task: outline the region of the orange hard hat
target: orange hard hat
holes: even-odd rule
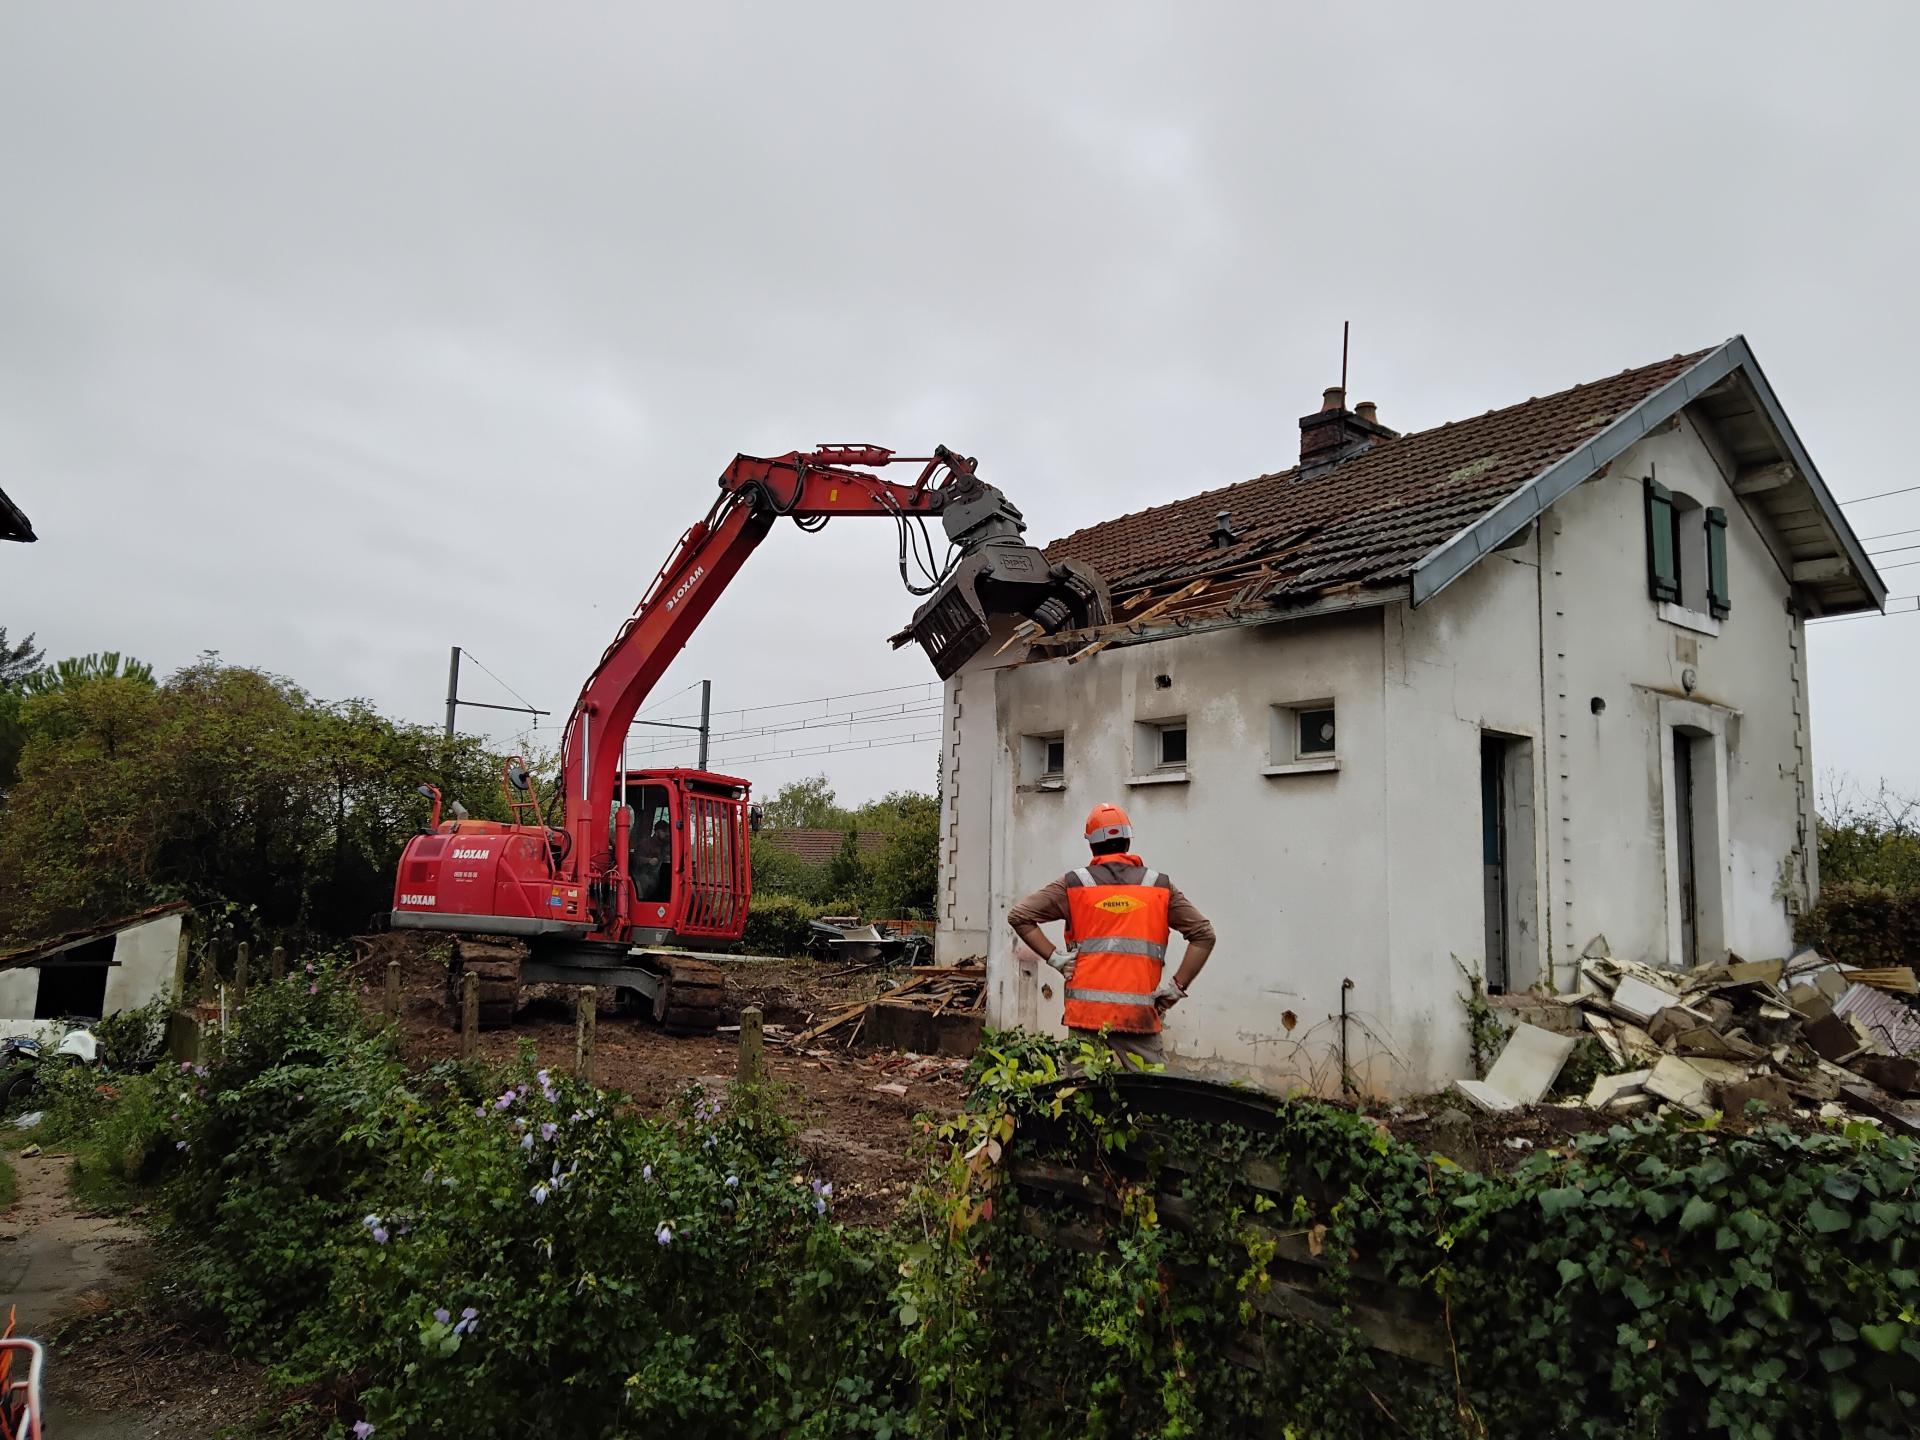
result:
[[[1091,844],[1113,839],[1132,839],[1132,831],[1129,818],[1125,811],[1113,804],[1103,802],[1095,806],[1087,817],[1085,828],[1085,838]]]

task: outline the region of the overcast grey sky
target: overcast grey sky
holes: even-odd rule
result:
[[[1292,463],[1298,420],[1337,377],[1340,321],[1354,322],[1353,390],[1398,429],[1420,428],[1745,332],[1834,492],[1844,499],[1916,483],[1905,434],[1920,379],[1914,268],[1920,209],[1914,5],[1023,5],[93,4],[12,2],[0,8],[0,478],[44,538],[0,555],[0,622],[62,654],[117,647],[170,669],[205,649],[425,722],[440,718],[448,644],[465,644],[525,696],[560,713],[733,454],[864,439],[915,452],[942,441],[978,455],[1044,540],[1096,519]],[[721,707],[925,682],[924,661],[882,643],[912,607],[894,575],[892,527],[844,522],[815,537],[777,529],[657,693],[712,676]],[[1919,789],[1920,617],[1825,625],[1812,643],[1819,766]],[[933,744],[747,766],[762,788],[824,767],[850,798],[933,780]],[[1852,510],[1861,535],[1920,528],[1919,493]],[[1892,595],[1920,592],[1920,566],[1885,572]],[[476,672],[473,699],[510,698]],[[932,730],[911,718],[867,735]]]

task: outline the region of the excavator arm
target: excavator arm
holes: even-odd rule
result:
[[[997,488],[978,479],[975,461],[939,446],[929,457],[900,457],[879,446],[835,446],[769,458],[737,456],[720,477],[720,495],[708,515],[685,533],[635,611],[606,650],[571,711],[564,737],[561,776],[570,842],[563,863],[589,885],[615,867],[607,826],[630,722],[650,691],[776,521],[785,516],[810,531],[841,515],[886,518],[897,524],[901,575],[911,591],[926,597],[894,644],[918,641],[943,679],[958,671],[986,640],[995,615],[1024,615],[1047,633],[1103,623],[1108,618],[1109,594],[1096,572],[1078,562],[1053,563],[1023,540],[1023,517]],[[938,518],[950,547],[946,563],[936,562],[925,521]],[[885,479],[872,471],[905,464],[922,467],[911,482]],[[917,584],[909,573],[909,554],[917,557],[926,581]]]

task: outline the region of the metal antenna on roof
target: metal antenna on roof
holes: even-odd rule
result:
[[[1343,321],[1342,362],[1341,376],[1342,404],[1345,405],[1345,394],[1348,382],[1348,346],[1350,326],[1350,321]]]

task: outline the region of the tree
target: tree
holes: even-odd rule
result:
[[[825,867],[825,888],[828,900],[835,902],[859,898],[867,886],[868,872],[856,829],[848,829],[840,849]]]
[[[94,680],[122,678],[149,685],[155,684],[152,666],[112,650],[63,659],[52,667],[41,667],[24,676],[20,688],[27,694],[41,694]]]
[[[414,787],[429,780],[479,816],[502,814],[497,759],[471,739],[446,740],[430,727],[397,724],[361,702],[323,705],[283,678],[205,658],[158,685],[114,663],[86,666],[22,702],[20,772],[0,819],[0,932],[25,935],[108,919],[170,897],[251,905],[268,928],[350,933],[388,905],[394,865],[407,834],[425,821],[426,806]]]
[[[826,775],[820,774],[788,782],[763,803],[763,821],[766,826],[774,828],[845,828],[853,818],[837,802],[834,790]]]
[[[38,670],[44,662],[44,651],[34,646],[35,636],[32,632],[20,642],[9,642],[6,628],[0,625],[0,691],[15,689],[29,676]]]
[[[938,888],[939,811],[933,797],[916,797],[934,803],[915,805],[888,830],[883,848],[868,861],[870,877],[866,909],[875,915],[894,918],[933,918]]]

